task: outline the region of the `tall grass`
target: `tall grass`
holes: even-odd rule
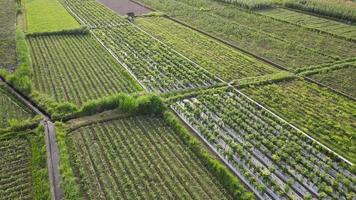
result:
[[[269,8],[273,6],[274,2],[274,0],[217,0],[224,2],[238,5],[240,7],[251,10],[256,10],[260,9]]]
[[[349,21],[353,23],[356,23],[356,3],[352,1],[340,0],[286,0],[284,3],[286,7],[307,11],[322,15],[339,19]]]

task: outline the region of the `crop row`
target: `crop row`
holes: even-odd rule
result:
[[[260,12],[261,14],[280,20],[288,22],[293,24],[297,24],[305,27],[318,30],[347,38],[354,39],[356,38],[356,27],[351,25],[327,19],[301,13],[280,8],[275,8],[277,9],[264,10]]]
[[[225,192],[214,177],[204,166],[192,151],[188,150],[179,137],[166,125],[159,118],[149,117],[132,117],[123,119],[91,125],[77,129],[69,135],[69,146],[72,151],[76,160],[76,167],[81,175],[80,181],[84,187],[84,191],[89,199],[133,199],[137,198],[144,199],[226,199],[230,198]]]
[[[236,50],[191,29],[178,24],[169,19],[162,17],[149,17],[145,18],[139,18],[135,19],[135,23],[167,44],[175,48],[189,58],[212,73],[226,81],[231,81],[233,80],[270,74],[277,72],[278,70],[270,66]]]
[[[5,139],[7,140],[0,139],[0,199],[33,199],[31,165],[31,151],[29,143],[26,139],[19,139],[16,138],[12,139]]]
[[[8,124],[9,126],[9,121],[16,119],[17,120],[23,120],[31,118],[33,116],[33,112],[27,108],[14,98],[9,93],[0,83],[0,129],[5,128]]]
[[[258,14],[245,11],[241,9],[214,1],[204,0],[197,0],[193,1],[185,0],[176,1],[172,0],[168,0],[163,3],[159,0],[138,0],[158,10],[166,13],[190,25],[228,41],[235,45],[255,53],[283,66],[290,69],[295,69],[311,65],[323,63],[341,58],[347,58],[355,56],[356,52],[353,42],[341,38],[337,38],[329,34],[322,34],[288,23],[280,21]]]
[[[171,106],[180,116],[214,147],[236,170],[250,185],[253,190],[264,199],[300,199],[323,198],[350,199],[354,198],[356,189],[353,183],[355,175],[350,172],[347,167],[328,152],[323,150],[304,135],[288,125],[235,89],[224,91],[209,93],[176,102]]]
[[[100,45],[91,35],[54,35],[50,36],[27,37],[32,51],[34,78],[34,85],[36,90],[51,97],[60,102],[65,101],[69,101],[79,105],[89,100],[121,92],[128,93],[136,92],[140,89],[122,66],[115,62],[113,58]]]
[[[75,14],[78,20],[82,23],[85,23],[82,25],[86,25],[92,28],[111,27],[120,26],[125,25],[127,20],[119,16],[111,10],[106,7],[103,5],[95,1],[91,0],[84,1],[74,0],[61,0],[61,2]]]
[[[356,162],[356,150],[355,135],[356,131],[354,114],[356,111],[356,106],[354,101],[336,94],[325,88],[322,88],[317,85],[300,80],[294,80],[276,84],[272,84],[254,88],[250,88],[242,89],[245,93],[258,102],[268,107],[275,112],[279,114],[288,121],[311,134],[315,138],[322,142],[353,162]]]
[[[240,7],[247,9],[255,10],[259,9],[263,9],[272,7],[275,2],[276,1],[270,0],[217,0],[220,1],[237,5]]]

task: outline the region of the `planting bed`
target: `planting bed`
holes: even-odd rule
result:
[[[6,88],[0,82],[0,129],[5,128],[10,125],[8,121],[15,120],[19,122],[19,121],[28,119],[33,118],[35,114],[28,108],[20,102],[8,92]]]
[[[51,97],[59,102],[69,101],[79,105],[89,100],[96,99],[106,96],[122,92],[127,93],[133,93],[142,89],[136,84],[123,67],[119,65],[103,47],[90,35],[52,35],[50,36],[44,36],[28,37],[27,39],[31,47],[33,64],[34,78],[34,85],[36,90]]]
[[[350,39],[356,39],[356,26],[327,19],[301,13],[281,8],[263,10],[258,13],[260,13],[267,16],[294,24],[301,25],[301,26],[330,33],[335,35],[344,37]]]
[[[355,46],[353,42],[327,34],[322,34],[288,23],[283,22],[243,10],[233,5],[225,4],[211,0],[203,0],[191,1],[187,0],[177,1],[169,0],[163,4],[160,0],[139,0],[142,2],[160,11],[166,12],[168,14],[193,26],[219,37],[256,54],[269,59],[290,69],[295,69],[306,66],[318,64],[334,60],[338,58],[348,58],[356,55]]]
[[[144,17],[135,19],[135,23],[162,41],[176,49],[192,60],[212,73],[226,81],[232,81],[232,80],[265,75],[275,73],[279,71],[271,66],[266,64],[221,43],[189,28],[183,26],[164,17]]]
[[[15,37],[16,9],[16,2],[13,0],[0,0],[0,69],[7,69],[14,70],[16,65],[16,45]]]
[[[243,89],[243,91],[253,99],[269,108],[273,111],[279,114],[288,121],[305,131],[309,133],[315,138],[328,146],[353,162],[356,162],[356,146],[355,135],[356,131],[354,114],[356,111],[356,105],[354,101],[336,94],[325,88],[320,87],[314,84],[301,80],[294,80],[257,87]]]
[[[70,153],[73,159],[74,167],[80,181],[84,197],[88,199],[133,199],[137,198],[146,199],[229,199],[231,198],[221,186],[216,179],[207,169],[196,156],[171,129],[160,118],[140,116],[88,125],[69,133],[66,138]]]
[[[311,140],[236,90],[230,88],[226,90],[210,92],[204,94],[179,101],[173,104],[172,108],[212,146],[235,169],[237,174],[249,183],[250,188],[263,199],[304,199],[319,198],[351,199],[355,197],[355,188],[352,183],[356,176],[349,171],[347,165],[333,156]]]
[[[22,133],[8,133],[8,135],[0,135],[0,142],[0,199],[49,199],[49,188],[46,164],[46,154],[44,146],[44,136],[41,137],[31,132],[26,132]]]
[[[127,13],[132,12],[136,15],[140,15],[149,13],[151,10],[132,2],[133,1],[127,0],[99,0],[99,2],[100,2],[108,7],[120,15],[127,15]]]

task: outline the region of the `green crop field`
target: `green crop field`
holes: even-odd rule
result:
[[[274,200],[356,200],[356,102],[356,51],[355,0],[112,0],[0,0],[0,199],[63,199],[67,200],[94,199],[199,199]]]
[[[38,132],[20,132],[18,133],[9,133],[0,135],[0,156],[1,154],[0,163],[0,199],[50,199],[49,191],[48,176],[46,161],[46,153],[44,143],[44,137],[41,137]]]
[[[295,80],[276,84],[272,84],[259,87],[253,87],[242,90],[253,99],[274,111],[290,122],[296,125],[304,131],[308,132],[315,138],[333,148],[333,150],[338,152],[354,162],[356,161],[356,146],[355,135],[356,131],[354,114],[356,111],[356,104],[351,100],[337,95],[326,89],[302,80]]]
[[[211,73],[216,75],[226,81],[230,81],[243,78],[259,76],[275,73],[280,71],[272,67],[245,54],[239,52],[227,46],[184,26],[178,24],[168,19],[161,17],[151,17],[147,18],[139,18],[134,22],[136,23],[147,31],[151,33],[167,44],[169,44],[174,48],[175,48],[189,58],[193,60],[198,64],[206,69]]]
[[[27,31],[31,33],[34,32],[48,32],[59,31],[69,29],[78,28],[79,26],[78,22],[69,14],[57,0],[24,0],[26,7],[27,27]]]
[[[33,117],[34,117],[34,113],[28,108],[23,105],[23,104],[10,94],[4,86],[0,83],[0,129],[5,128],[10,125],[11,120],[14,120],[19,121],[29,119]]]
[[[136,198],[151,199],[187,199],[191,198],[204,199],[232,199],[226,193],[217,180],[196,156],[170,128],[160,118],[150,117],[130,117],[122,119],[85,126],[69,133],[67,137],[69,147],[69,151],[75,161],[75,168],[78,173],[84,196],[89,199],[132,199]]]
[[[11,0],[0,0],[0,69],[14,69],[16,64],[16,47],[15,34],[16,14],[16,5],[15,1]]]
[[[116,63],[109,53],[90,35],[53,35],[51,36],[43,36],[29,37],[28,39],[31,49],[33,62],[34,84],[36,90],[53,98],[59,102],[67,101],[75,103],[79,105],[91,99],[97,99],[101,97],[121,92],[126,93],[133,93],[142,89],[136,84],[123,67]]]

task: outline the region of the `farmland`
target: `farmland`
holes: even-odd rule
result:
[[[9,0],[1,0],[0,3],[0,69],[9,69],[13,70],[15,68],[16,62],[16,49],[15,32],[16,10],[16,5],[15,1]]]
[[[34,32],[48,32],[61,31],[67,29],[79,28],[79,24],[75,20],[62,6],[58,1],[48,0],[22,0],[25,1],[26,8],[27,26],[27,31],[31,33]]]
[[[147,17],[145,18],[139,18],[134,22],[136,23],[147,31],[155,36],[165,43],[170,45],[201,66],[208,70],[211,74],[215,74],[219,77],[226,81],[230,81],[243,78],[266,75],[278,72],[278,70],[245,54],[239,52],[193,30],[178,24],[166,18],[160,17]]]
[[[121,92],[126,93],[131,93],[141,90],[140,88],[123,68],[115,62],[113,58],[95,40],[91,35],[52,35],[48,36],[37,36],[27,38],[31,48],[32,55],[34,76],[34,83],[35,89],[49,96],[59,102],[68,101],[80,105],[84,102],[92,99],[96,99],[113,94]],[[77,49],[81,49],[79,52]]]
[[[355,180],[356,144],[355,64],[356,60],[354,10],[355,3],[345,0],[195,0],[0,0],[0,199],[70,199],[175,199],[308,200],[321,199],[354,200],[356,192]]]
[[[16,120],[17,121],[29,119],[33,117],[34,117],[34,113],[29,109],[26,107],[8,92],[6,88],[0,82],[0,129],[5,128],[11,124],[8,123],[12,120]]]
[[[47,173],[45,151],[43,151],[44,144],[43,137],[41,137],[34,132],[19,132],[17,133],[8,133],[5,135],[0,135],[0,156],[1,154],[0,163],[0,191],[1,199],[49,199],[49,194],[48,175]]]
[[[67,138],[69,147],[69,151],[73,156],[76,169],[80,175],[80,181],[84,194],[82,195],[90,199],[130,199],[134,198],[155,199],[159,198],[168,199],[184,199],[188,198],[207,199],[232,199],[226,193],[219,183],[192,151],[188,149],[181,139],[159,118],[153,117],[137,116],[88,125],[69,133]]]
[[[294,129],[271,113],[261,107],[238,91],[233,89],[228,89],[227,91],[211,92],[179,101],[173,104],[172,108],[211,144],[238,172],[250,185],[249,187],[262,199],[276,199],[285,198],[298,199],[325,198],[346,198],[348,194],[352,194],[354,190],[350,184],[355,176],[343,168],[344,164],[326,154],[308,138]]]
[[[335,94],[326,89],[302,80],[294,80],[275,84],[267,85],[255,88],[253,87],[242,90],[253,99],[269,108],[280,115],[291,123],[294,124],[303,130],[309,133],[314,137],[326,144],[336,151],[348,158],[354,162],[356,161],[355,136],[356,131],[354,126],[355,122],[354,114],[356,110],[355,105],[353,101]]]

